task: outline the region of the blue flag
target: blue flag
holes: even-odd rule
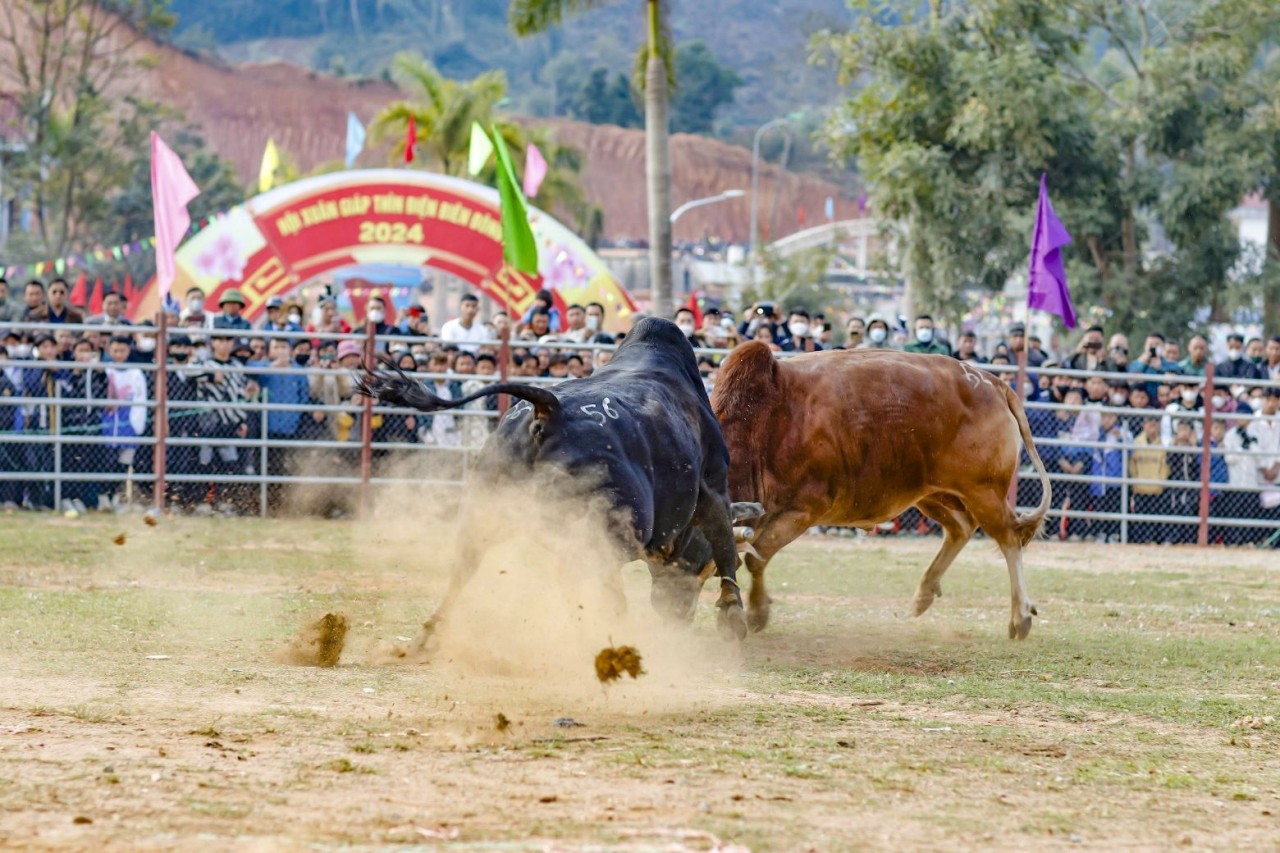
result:
[[[825,217],[830,221],[834,221],[834,197],[828,196],[825,201],[824,209]]]
[[[1067,280],[1061,255],[1061,248],[1072,243],[1072,237],[1054,212],[1047,191],[1046,176],[1042,173],[1037,212],[1032,238],[1028,284],[1028,307],[1048,311],[1061,317],[1067,328],[1075,328],[1076,318],[1067,287]]]
[[[366,135],[366,130],[354,113],[349,113],[348,118],[346,138],[346,168],[351,169],[364,146]]]

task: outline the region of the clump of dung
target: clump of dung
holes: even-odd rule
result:
[[[126,534],[120,532],[112,541],[118,546],[122,546],[126,544],[127,538]]]
[[[349,625],[347,617],[343,614],[327,613],[320,619],[303,627],[287,646],[277,653],[276,658],[280,662],[303,666],[333,667],[337,665],[342,652]]]
[[[602,683],[608,683],[618,680],[625,674],[629,675],[634,679],[643,674],[642,659],[637,650],[631,646],[625,646],[617,647],[609,646],[599,652],[595,659],[595,670],[597,679]]]

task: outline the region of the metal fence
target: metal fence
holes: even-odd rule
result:
[[[351,370],[336,366],[237,364],[108,363],[6,358],[0,349],[0,506],[79,512],[147,506],[198,513],[350,513],[365,509],[375,494],[396,488],[456,490],[465,480],[471,460],[501,415],[497,400],[479,400],[462,409],[432,415],[383,407],[355,395]],[[1280,486],[1264,479],[1280,462],[1275,438],[1280,417],[1235,411],[1237,405],[1276,383],[1213,380],[1211,367],[1206,377],[1098,373],[1053,369],[1032,370],[1028,380],[1036,392],[1086,381],[1083,397],[1106,390],[1102,400],[1072,404],[1055,397],[1027,400],[1027,416],[1053,486],[1050,535],[1104,541],[1275,545],[1280,536]],[[612,346],[517,341],[481,345],[494,353],[500,369],[491,376],[414,372],[415,377],[454,397],[506,379],[512,351],[549,349],[579,352],[591,362]],[[439,338],[252,331],[245,337],[359,341],[362,361],[391,346],[439,347]],[[1163,385],[1180,401],[1182,388],[1195,388],[1196,398],[1177,411],[1112,404],[1111,396],[1140,385],[1155,399]],[[1025,453],[1015,491],[1018,506],[1028,510],[1040,502],[1040,483]],[[138,327],[0,325],[0,335],[10,328],[153,335],[157,329]],[[877,529],[879,533],[914,534],[936,530],[930,521],[913,510]],[[1016,385],[1016,367],[987,367]],[[211,330],[173,329],[167,335],[209,336]],[[513,375],[533,384],[560,381]],[[725,351],[698,351],[716,358]]]

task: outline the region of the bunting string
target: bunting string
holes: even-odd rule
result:
[[[5,278],[12,281],[28,278],[42,278],[46,276],[62,276],[72,269],[91,271],[105,264],[122,261],[126,258],[154,252],[156,240],[154,236],[109,247],[100,247],[81,253],[73,253],[59,258],[23,264],[12,264],[0,266]],[[188,236],[199,232],[227,216],[225,212],[193,222],[187,232]]]

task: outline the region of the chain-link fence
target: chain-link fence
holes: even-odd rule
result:
[[[0,505],[76,512],[154,505],[185,512],[341,514],[366,506],[371,493],[395,488],[452,489],[463,484],[472,459],[500,417],[497,398],[476,400],[462,409],[432,414],[376,406],[356,394],[353,368],[384,351],[438,396],[456,399],[500,380],[555,383],[605,361],[613,346],[522,341],[469,345],[470,357],[450,366],[439,338],[248,331],[214,352],[211,330],[176,329],[166,334],[164,369],[132,347],[100,347],[111,361],[93,361],[87,348],[49,359],[0,357]],[[1275,545],[1280,537],[1280,385],[1256,381],[1214,382],[1211,366],[1204,377],[1037,369],[1026,376],[1027,418],[1053,488],[1050,535],[1101,541]],[[1041,485],[1025,452],[1016,487],[1016,503],[1025,510],[1038,505]],[[876,528],[878,533],[934,533],[930,520],[913,510]],[[100,336],[156,334],[155,328],[48,327]],[[714,362],[724,351],[699,350],[708,387],[714,382]],[[289,343],[288,357],[270,358],[273,339]],[[1016,367],[989,367],[1016,387]],[[227,349],[247,346],[249,361],[241,363]],[[299,341],[314,359],[298,360]]]

